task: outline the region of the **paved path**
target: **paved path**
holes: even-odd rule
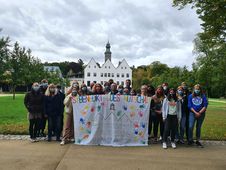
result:
[[[226,145],[218,144],[220,145],[212,145],[207,143],[204,148],[181,146],[174,150],[171,147],[164,151],[158,143],[147,147],[119,147],[87,146],[80,146],[72,144],[61,146],[56,142],[50,142],[42,141],[35,143],[31,143],[27,140],[0,140],[0,169],[5,170],[36,170],[64,170],[101,169],[105,170],[114,169],[114,170],[121,169],[135,170],[142,169],[155,169],[159,170],[164,169],[187,169],[189,170],[194,169],[209,170],[213,169],[226,170]]]

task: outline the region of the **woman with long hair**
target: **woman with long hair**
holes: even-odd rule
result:
[[[188,107],[190,111],[189,116],[189,139],[188,144],[191,145],[194,143],[193,138],[193,132],[195,121],[196,123],[196,145],[200,147],[204,147],[203,146],[200,142],[201,132],[201,127],[205,117],[205,113],[208,105],[208,102],[206,97],[202,92],[201,86],[198,84],[196,84],[193,89],[193,93],[189,95],[188,102]]]

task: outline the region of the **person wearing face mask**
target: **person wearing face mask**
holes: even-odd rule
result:
[[[125,88],[127,88],[129,92],[128,92],[130,95],[131,87],[131,80],[129,79],[127,79],[125,84]]]
[[[103,92],[104,90],[104,94],[108,94],[110,91],[110,86],[109,82],[105,82]]]
[[[57,92],[60,97],[61,101],[60,104],[61,102],[61,110],[62,108],[61,113],[61,122],[60,135],[62,133],[64,120],[64,103],[65,95],[62,91],[62,89],[61,85],[58,84],[57,87]]]
[[[34,83],[33,83],[31,91],[26,94],[24,100],[24,104],[27,110],[28,110],[29,128],[30,141],[32,142],[36,142],[38,141],[36,137],[37,137],[37,132],[39,128],[40,122],[42,117],[43,109],[43,105],[44,97],[41,93],[40,91],[40,87],[38,83],[36,82]]]
[[[109,94],[115,95],[118,94],[117,85],[116,83],[112,83],[111,86]]]
[[[167,96],[168,96],[169,91],[168,84],[167,82],[166,82],[162,84],[162,87],[164,91],[164,95]]]
[[[72,98],[77,96],[78,94],[78,90],[80,90],[76,87],[71,87],[67,94],[69,94],[65,97],[64,102],[64,104],[66,108],[65,110],[66,114],[66,121],[63,134],[62,140],[60,144],[60,145],[64,145],[69,142],[74,142],[74,128],[73,113]],[[83,84],[82,87],[85,87]]]
[[[81,96],[90,95],[90,92],[87,87],[86,84],[82,84],[81,86],[81,90],[80,88],[79,93]]]
[[[186,113],[185,111],[187,107],[187,98],[188,97],[184,96],[184,90],[182,86],[180,86],[177,88],[177,92],[176,95],[177,93],[178,102],[180,102],[181,108],[181,120],[176,131],[176,139],[177,143],[184,144],[184,134],[186,126]]]
[[[178,99],[176,95],[176,93],[174,89],[170,89],[168,95],[163,101],[162,110],[162,114],[163,120],[165,123],[164,127],[163,142],[162,147],[165,149],[167,149],[167,140],[169,133],[171,136],[171,144],[172,148],[176,148],[175,140],[175,136],[178,123],[179,121],[180,123],[181,115],[181,103]]]
[[[160,84],[156,89],[155,94],[152,98],[150,108],[149,125],[148,132],[149,138],[150,140],[152,129],[152,125],[153,127],[154,141],[152,142],[157,143],[158,129],[159,123],[160,125],[160,135],[161,139],[163,137],[164,127],[163,121],[162,118],[162,103],[164,99],[165,95],[164,95],[162,86]]]
[[[44,131],[45,131],[46,123],[47,119],[44,114],[44,112],[42,112],[42,119],[41,117],[39,128],[37,132],[37,137],[45,137],[46,135]],[[45,95],[45,93],[48,87],[48,80],[44,79],[43,79],[40,84],[40,93],[43,95]]]
[[[189,90],[186,82],[182,82],[181,85],[183,89],[183,102],[184,100],[183,104],[182,108],[183,106],[183,112],[185,113],[186,117],[186,124],[185,122],[186,126],[185,125],[186,132],[185,130],[186,134],[186,138],[188,142],[188,138],[189,124],[189,116],[188,101],[188,97],[191,93]]]
[[[118,94],[121,94],[122,96],[123,92],[123,86],[122,85],[118,85],[117,91],[118,89]]]
[[[45,94],[44,103],[44,112],[45,114],[48,118],[48,141],[51,141],[52,139],[52,132],[54,131],[56,136],[56,140],[59,141],[60,141],[61,120],[62,108],[61,102],[61,98],[59,94],[58,95],[56,87],[54,84],[50,84],[47,89]]]
[[[194,143],[193,138],[193,132],[195,121],[196,123],[196,145],[200,147],[204,147],[203,146],[200,142],[201,132],[201,127],[205,117],[205,113],[208,105],[208,102],[206,97],[202,92],[201,87],[198,83],[194,86],[193,93],[189,95],[188,102],[188,107],[190,111],[189,116],[189,139],[188,144],[191,145]]]

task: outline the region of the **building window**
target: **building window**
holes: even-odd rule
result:
[[[119,81],[117,81],[117,85],[119,85]]]
[[[87,67],[90,68],[90,66]]]
[[[101,85],[103,85],[103,81],[101,81]]]
[[[87,77],[90,77],[90,72],[88,72],[87,75]]]
[[[108,75],[109,78],[111,76],[109,72]]]
[[[107,66],[104,67],[107,68]]]
[[[107,73],[104,73],[104,77],[107,77]]]
[[[124,86],[124,82],[122,81],[121,80],[121,85]]]
[[[101,77],[103,77],[103,73],[101,73]]]
[[[120,68],[123,69],[123,67]]]
[[[93,67],[96,68],[96,66]]]
[[[128,74],[127,72],[126,77],[129,78],[129,73]]]
[[[90,81],[87,81],[87,86],[90,86]]]
[[[121,74],[117,73],[117,77],[120,77],[120,75]]]
[[[93,76],[96,77],[98,75],[95,73],[93,73]]]
[[[121,77],[124,77],[124,74],[122,72]]]
[[[110,65],[109,68],[110,70]]]
[[[112,73],[112,77],[114,77],[114,73]]]

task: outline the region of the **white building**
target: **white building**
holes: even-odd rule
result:
[[[108,42],[106,46],[105,57],[105,63],[101,66],[103,67],[99,67],[93,57],[87,65],[84,71],[84,83],[88,85],[86,86],[90,86],[90,83],[94,82],[97,83],[104,85],[105,82],[109,81],[109,79],[113,79],[113,81],[119,85],[123,85],[124,86],[126,80],[129,79],[130,79],[132,83],[132,70],[124,58],[116,68],[113,64],[112,65],[111,58],[110,43]]]

